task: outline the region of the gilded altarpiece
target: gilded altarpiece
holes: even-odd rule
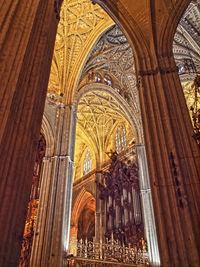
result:
[[[28,267],[30,262],[31,253],[33,240],[37,218],[37,214],[39,201],[40,187],[40,181],[42,166],[42,162],[45,155],[46,147],[46,142],[44,136],[40,133],[40,138],[38,144],[36,158],[34,167],[34,171],[32,181],[32,185],[30,197],[30,200],[28,204],[26,220],[22,244],[21,254],[19,263],[19,267]]]

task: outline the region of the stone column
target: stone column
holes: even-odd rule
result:
[[[0,250],[0,266],[18,266],[18,259],[20,255],[21,245],[26,215],[27,204],[29,200],[31,187],[36,148],[39,137],[50,68],[58,21],[54,9],[54,0],[24,0],[6,1],[0,0],[0,45],[1,49],[0,68],[0,79],[1,83],[0,98],[0,174],[1,179],[0,188],[0,235],[1,239]]]
[[[158,242],[162,266],[198,266],[200,263],[199,251],[200,241],[200,189],[199,185],[200,169],[200,155],[198,146],[193,137],[193,130],[182,88],[179,80],[176,66],[172,55],[164,56],[155,54],[148,57],[143,57],[143,68],[140,72],[141,81],[139,90],[143,122],[148,165],[153,203],[154,207]]]
[[[32,253],[31,266],[52,267],[60,267],[63,263],[63,258],[67,253],[69,242],[70,221],[71,213],[71,208],[73,177],[74,155],[76,120],[76,113],[72,105],[64,105],[62,104],[58,106],[57,115],[55,150],[55,155],[49,158],[45,159],[45,163],[46,167],[43,172],[41,194],[39,204],[38,219]]]
[[[145,146],[143,145],[137,145],[136,148],[138,161],[139,171],[139,176],[140,194],[141,198],[142,210],[144,220],[145,232],[147,240],[148,253],[149,255],[150,263],[154,266],[160,266],[160,258],[159,254],[157,238],[153,206],[152,201],[151,188],[150,190],[149,176],[147,163],[146,156]]]
[[[43,171],[41,179],[41,184],[38,210],[37,221],[34,236],[32,250],[31,255],[30,266],[40,266],[42,263],[44,267],[45,265],[46,251],[48,251],[49,238],[48,238],[51,231],[52,211],[52,199],[53,189],[55,186],[55,179],[51,179],[54,177],[54,171],[56,168],[57,163],[57,159],[54,155],[50,157],[46,157],[43,161]]]

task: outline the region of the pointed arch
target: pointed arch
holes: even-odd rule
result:
[[[43,116],[41,130],[44,135],[46,142],[46,152],[45,156],[49,157],[53,155],[54,151],[54,137],[53,133],[52,128],[48,120],[46,115],[44,114]]]
[[[81,213],[84,208],[85,204],[89,202],[90,201],[95,199],[93,195],[90,193],[83,187],[80,192],[76,198],[72,209],[71,218],[71,225],[75,225],[78,226],[78,223],[79,217]]]

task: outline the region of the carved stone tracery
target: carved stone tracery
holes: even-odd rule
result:
[[[92,4],[90,0],[64,0],[62,4],[61,10],[59,14],[60,1],[55,1],[54,8],[56,13],[57,19],[60,19],[58,26],[55,45],[48,88],[49,91],[59,94],[61,93],[64,94],[65,100],[66,102],[68,93],[67,88],[70,84],[70,80],[78,77],[73,77],[73,73],[75,68],[79,67],[79,61],[85,53],[84,50],[88,44],[87,40],[91,40],[98,31],[98,27],[106,27],[107,23],[112,25],[112,21],[106,13],[98,6]],[[104,22],[105,26],[102,26]],[[76,72],[75,75],[79,75]]]

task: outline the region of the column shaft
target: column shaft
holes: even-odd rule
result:
[[[95,218],[95,240],[98,244],[102,238],[102,234],[103,236],[102,227],[102,200],[100,198],[100,193],[97,185],[99,184],[97,183],[102,183],[101,175],[100,173],[96,173],[96,201]]]
[[[31,266],[52,267],[60,267],[63,263],[63,258],[67,253],[69,242],[70,221],[71,213],[71,206],[73,178],[74,154],[75,137],[76,115],[74,108],[70,105],[62,105],[57,107],[57,122],[55,132],[57,133],[54,146],[56,155],[49,158],[47,163],[48,167],[43,171],[42,183],[43,187],[41,190],[39,205],[37,228],[33,246],[31,262]]]
[[[144,221],[146,238],[147,238],[147,244],[150,262],[153,266],[159,266],[160,264],[160,258],[159,254],[157,237],[155,223],[153,206],[149,179],[148,168],[147,164],[145,146],[143,145],[139,145],[136,147],[138,160],[139,170],[139,179],[140,191],[142,208]]]
[[[200,192],[199,188],[200,166],[199,149],[196,142],[192,137],[193,133],[192,127],[183,93],[178,76],[174,60],[166,57],[159,61],[157,67],[152,70],[140,71],[142,83],[139,89],[146,147],[150,178],[156,222],[158,233],[158,239],[161,255],[161,261],[164,266],[198,266],[199,262],[199,257],[198,248],[200,244],[199,222]],[[155,63],[156,56],[151,61]]]
[[[1,238],[0,255],[0,266],[18,266],[18,259],[20,254],[21,244],[25,220],[27,206],[29,199],[31,187],[36,148],[39,136],[49,74],[58,20],[57,22],[53,7],[53,0],[44,1],[40,0],[32,1],[19,0],[13,1],[1,1],[0,20],[0,46],[1,50],[0,71],[1,88],[0,99],[0,123],[1,127],[0,134],[0,175],[1,179],[0,192],[0,234]]]

